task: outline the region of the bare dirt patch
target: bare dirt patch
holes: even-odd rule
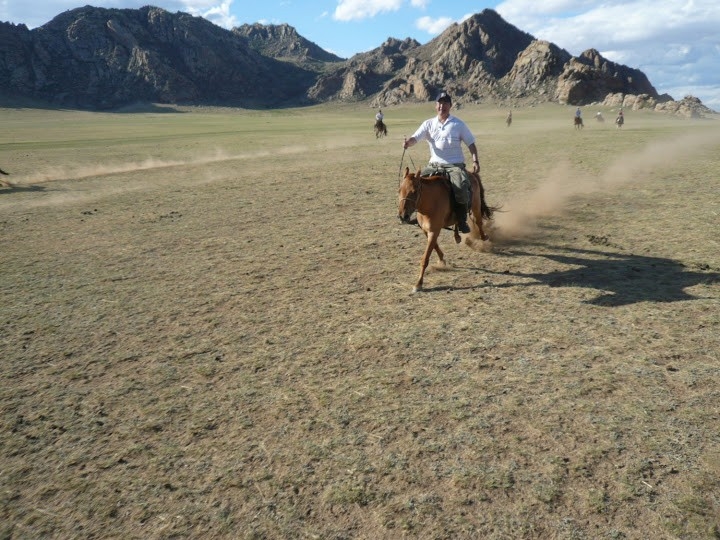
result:
[[[166,127],[153,115],[113,117],[8,113],[21,135],[4,135],[0,161],[18,180],[16,187],[0,189],[0,226],[3,242],[0,290],[1,432],[0,536],[80,538],[714,538],[720,534],[720,308],[717,177],[718,141],[716,124],[684,122],[630,113],[623,131],[589,125],[581,133],[572,129],[570,108],[514,110],[512,127],[504,126],[505,110],[467,107],[458,112],[477,133],[489,203],[502,205],[489,252],[453,244],[450,232],[440,237],[450,267],[429,270],[423,294],[411,294],[425,240],[417,228],[400,225],[394,210],[402,141],[433,110],[411,107],[385,112],[390,136],[377,141],[372,132],[372,109],[357,107],[272,112],[200,111],[161,115]],[[427,158],[421,148],[404,160],[417,165]],[[76,127],[54,138],[54,122]]]

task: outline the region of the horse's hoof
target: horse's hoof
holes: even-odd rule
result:
[[[422,287],[414,286],[413,289],[412,293],[414,294],[418,292],[422,291]]]

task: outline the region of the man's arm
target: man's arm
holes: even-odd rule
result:
[[[479,173],[480,170],[478,152],[475,143],[471,143],[468,147],[472,158],[473,164],[473,172]]]

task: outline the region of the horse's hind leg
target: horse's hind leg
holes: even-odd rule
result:
[[[483,226],[483,217],[481,195],[475,191],[473,192],[472,209],[472,219],[474,223],[478,230],[479,237],[484,241],[489,239],[489,237],[485,232]]]
[[[473,204],[473,208],[472,215],[473,221],[477,228],[479,237],[484,241],[489,239],[489,237],[484,230],[483,225],[483,219],[480,207],[480,203],[476,203],[478,204]]]

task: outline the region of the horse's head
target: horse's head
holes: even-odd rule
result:
[[[419,194],[419,188],[420,170],[416,173],[410,173],[409,167],[406,167],[404,176],[400,183],[398,193],[398,213],[400,220],[404,223],[411,223],[411,215],[416,211],[416,207]]]

